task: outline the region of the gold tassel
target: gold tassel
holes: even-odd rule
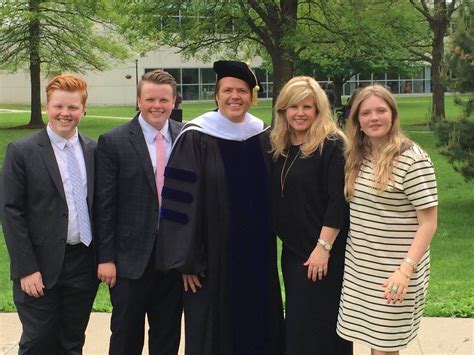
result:
[[[253,106],[257,106],[258,100],[258,92],[260,89],[257,78],[255,72],[251,69],[250,65],[250,61],[249,59],[246,63],[250,72],[251,72],[255,80],[255,86],[252,90],[252,96],[251,105]]]
[[[258,92],[260,89],[260,88],[257,84],[252,90],[252,100],[251,102],[252,106],[257,106],[258,102]]]

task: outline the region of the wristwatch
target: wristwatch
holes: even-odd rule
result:
[[[326,251],[330,251],[332,248],[332,244],[323,240],[323,239],[319,238],[318,241],[318,242]]]

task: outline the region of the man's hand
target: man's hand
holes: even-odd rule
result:
[[[29,296],[38,298],[44,295],[44,291],[43,290],[45,287],[43,283],[41,272],[37,271],[20,279],[20,282],[22,291],[29,295]]]
[[[111,288],[115,287],[116,279],[116,267],[114,262],[108,262],[106,263],[99,263],[98,268],[97,275],[100,280],[105,283]]]

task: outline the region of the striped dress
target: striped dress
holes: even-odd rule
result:
[[[405,300],[400,304],[388,305],[383,297],[383,283],[403,261],[412,242],[418,226],[416,210],[437,206],[437,188],[433,166],[428,155],[415,145],[398,157],[394,169],[394,179],[382,193],[377,194],[372,187],[372,163],[367,159],[363,162],[360,173],[356,181],[354,196],[350,204],[350,231],[345,254],[345,271],[337,327],[337,332],[342,338],[363,344],[381,351],[396,351],[405,347],[416,337],[421,319],[428,286],[430,270],[429,266],[430,258],[428,249],[421,259],[416,272],[412,275]]]

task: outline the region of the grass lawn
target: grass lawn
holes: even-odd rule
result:
[[[435,165],[440,203],[438,230],[431,247],[432,259],[432,269],[430,287],[425,312],[426,316],[474,317],[474,268],[472,264],[473,256],[473,229],[472,214],[474,210],[474,182],[465,182],[463,178],[453,170],[445,158],[438,153],[435,136],[427,130],[430,105],[430,97],[404,97],[398,99],[402,120],[402,125],[407,134],[426,150],[428,151]],[[96,139],[100,134],[113,127],[122,124],[134,114],[134,107],[88,107],[86,118],[81,123],[81,131]],[[0,113],[0,163],[3,162],[6,145],[12,140],[31,133],[31,131],[3,129],[10,127],[28,123],[29,113],[19,113]],[[14,311],[9,276],[8,255],[3,237],[0,236],[0,311]],[[214,108],[211,101],[201,103],[186,103],[182,104],[185,121]],[[93,308],[97,311],[111,311],[107,288],[102,284]],[[251,112],[269,123],[271,115],[271,99],[260,103],[257,108],[253,108]],[[451,96],[446,98],[446,116],[453,120],[459,116],[461,110],[453,104]],[[10,109],[29,110],[29,105],[0,105],[0,109]]]

